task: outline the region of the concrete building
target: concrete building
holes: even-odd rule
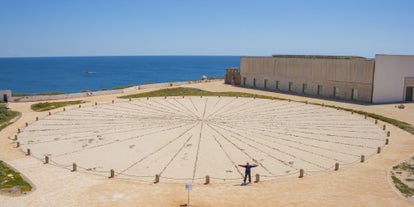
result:
[[[301,55],[274,55],[266,57],[254,57],[246,56],[240,58],[240,82],[235,75],[233,75],[238,73],[234,69],[226,71],[226,84],[229,77],[236,78],[235,82],[243,86],[313,96],[324,98],[332,98],[358,102],[373,103],[383,103],[407,101],[413,101],[414,73],[414,56],[386,55],[377,55],[375,60],[362,57],[350,56],[323,56]]]
[[[0,102],[9,102],[11,99],[11,90],[0,90]]]
[[[401,102],[405,101],[409,102],[413,101],[414,73],[414,56],[402,55],[376,55],[375,62],[374,86],[373,95],[373,103]]]

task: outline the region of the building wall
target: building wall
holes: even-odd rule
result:
[[[405,94],[407,86],[414,86],[413,80],[414,76],[414,55],[376,55],[373,95],[373,103],[381,103],[400,102],[405,100],[407,94]]]
[[[279,90],[283,92],[311,95],[366,102],[371,102],[374,67],[374,60],[359,57],[311,56],[285,56],[262,57],[241,57],[240,67],[241,79],[241,84],[250,87]],[[318,95],[318,84],[323,88]],[[334,96],[334,87],[337,87],[337,94]],[[303,92],[303,84],[306,84],[306,90]],[[356,95],[352,98],[352,90]],[[289,90],[289,82],[291,85],[291,90]],[[276,81],[278,81],[278,87],[276,87]]]

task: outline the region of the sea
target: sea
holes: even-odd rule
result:
[[[225,74],[225,69],[229,67],[239,67],[240,61],[240,56],[101,56],[97,57],[36,57],[0,58],[0,90],[8,89],[15,93],[35,93],[54,92],[75,93],[87,90],[108,90],[118,86],[133,85],[193,80],[199,80],[204,76],[210,77],[223,78]]]

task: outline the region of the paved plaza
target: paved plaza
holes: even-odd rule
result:
[[[253,172],[260,174],[263,180],[289,176],[298,176],[300,169],[304,169],[306,174],[311,174],[326,170],[332,170],[337,162],[341,167],[360,163],[361,154],[367,157],[375,155],[378,147],[384,147],[387,133],[378,125],[360,115],[349,112],[321,106],[303,103],[266,99],[227,97],[177,97],[163,98],[138,99],[119,103],[93,105],[59,112],[33,123],[18,136],[22,151],[30,149],[33,156],[41,160],[47,155],[51,163],[70,170],[75,162],[80,171],[106,176],[113,168],[117,177],[149,181],[153,181],[156,174],[160,175],[162,182],[204,182],[206,174],[211,177],[212,182],[240,182],[244,172],[238,165],[248,162],[260,165]]]
[[[365,111],[386,116],[414,124],[414,104],[405,104],[405,109],[398,109],[395,104],[379,105],[361,105],[229,86],[219,82],[187,85],[191,87],[212,91],[227,91],[244,92],[290,99],[292,102],[279,100],[227,97],[167,97],[135,99],[129,100],[116,98],[122,94],[85,97],[81,108],[74,106],[52,110],[50,115],[46,112],[35,112],[30,109],[31,103],[10,103],[9,108],[23,113],[15,123],[0,131],[0,159],[17,169],[34,185],[34,190],[26,195],[15,197],[0,195],[1,206],[13,207],[76,206],[179,206],[187,201],[187,192],[184,188],[184,183],[193,183],[191,197],[193,206],[369,206],[398,207],[413,206],[393,186],[389,173],[393,166],[413,156],[414,142],[412,134],[381,121],[376,124],[374,119],[346,111],[310,104],[317,103]],[[254,159],[260,166],[253,169],[253,174],[260,173],[261,182],[241,187],[243,168],[236,168],[233,164],[243,164]],[[143,93],[158,89],[144,89],[123,94]],[[211,178],[210,185],[203,184],[203,179],[208,174]],[[21,145],[18,149],[12,139],[16,134]],[[305,169],[305,176],[299,179],[297,169]],[[115,169],[115,178],[108,179],[110,169]],[[155,174],[161,174],[159,183],[153,184]],[[32,151],[31,157],[24,155],[28,147]],[[359,162],[361,154],[367,156],[364,163]],[[71,171],[74,162],[79,166],[76,172]],[[44,155],[50,158],[49,164],[44,164]],[[333,169],[334,163],[339,163],[339,171]],[[385,145],[385,139],[389,139],[389,145]],[[381,154],[376,153],[381,146]],[[381,129],[386,124],[386,130]]]

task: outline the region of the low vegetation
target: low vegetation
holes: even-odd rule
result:
[[[117,86],[112,89],[116,90],[123,89],[127,88],[132,87],[135,85],[133,84],[128,84],[130,85],[121,86]]]
[[[393,175],[394,176],[391,176],[392,179],[394,184],[396,187],[404,196],[409,197],[413,196],[414,194],[414,189],[410,188],[409,186],[402,182],[401,181],[401,180],[397,178],[397,177]]]
[[[118,97],[121,98],[133,98],[152,97],[173,96],[219,96],[240,97],[253,97],[267,99],[271,99],[275,97],[259,95],[247,93],[237,92],[212,92],[194,88],[176,87],[178,88],[173,88],[163,89],[155,91],[143,93],[124,96]]]
[[[210,76],[206,79],[209,80],[216,80],[223,79],[223,77],[220,77]]]
[[[41,111],[46,111],[58,108],[63,107],[70,105],[76,105],[84,103],[84,101],[78,100],[77,101],[73,101],[55,102],[42,102],[31,105],[31,108],[32,110],[40,112]]]
[[[44,92],[42,93],[31,94],[29,93],[13,93],[12,96],[15,97],[31,96],[47,95],[55,95],[66,94],[63,92]]]
[[[392,179],[395,186],[404,196],[409,197],[414,196],[414,157],[410,157],[412,158],[392,167],[391,176]]]
[[[23,179],[19,172],[16,172],[8,167],[2,162],[4,161],[0,161],[0,190],[3,191],[7,192],[14,193],[13,191],[17,191],[15,190],[26,192],[31,190],[32,186]],[[19,189],[15,189],[16,186]]]
[[[5,106],[1,106],[0,109],[0,131],[6,127],[11,124],[11,120],[19,115],[19,113],[14,111],[8,110],[10,109],[2,108]]]

